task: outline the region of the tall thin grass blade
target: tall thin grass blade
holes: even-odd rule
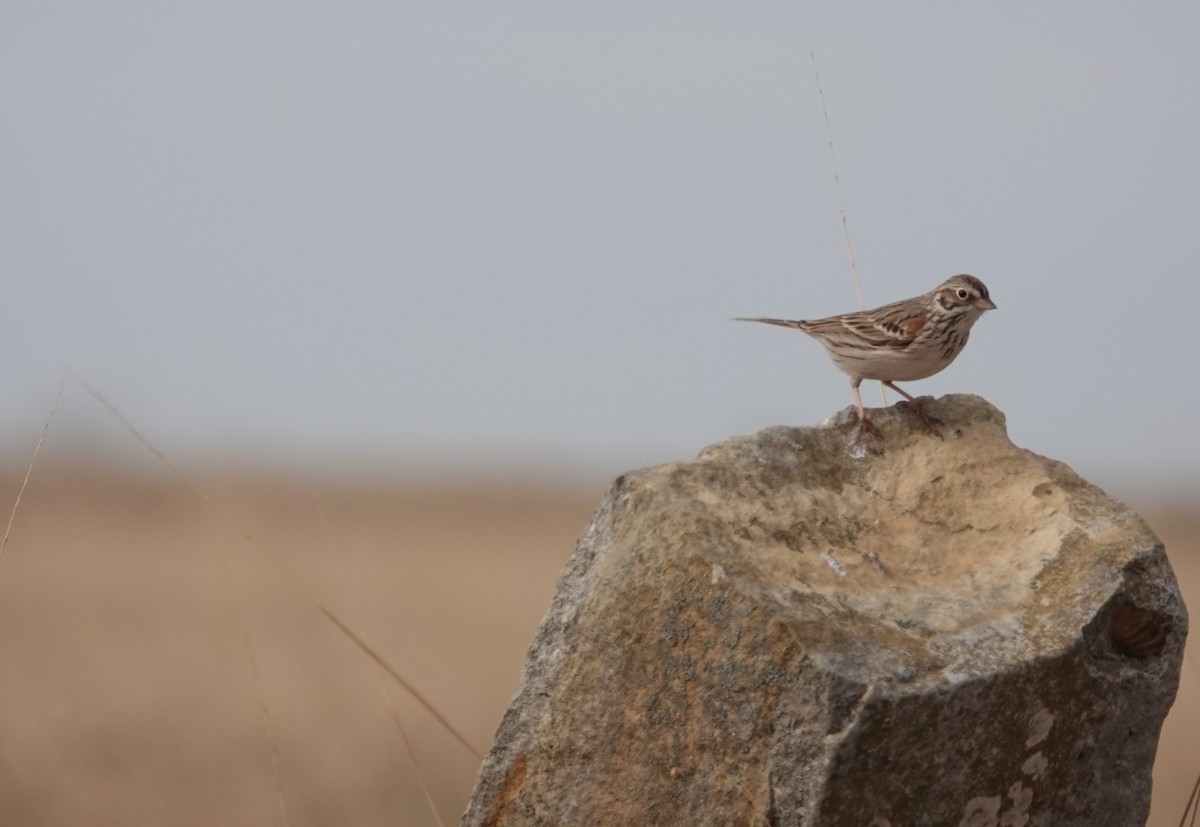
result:
[[[848,226],[847,214],[844,205],[840,180],[840,175],[832,135],[831,121],[826,104],[814,51],[810,50],[816,84],[822,108],[834,181],[835,191],[840,220],[843,228],[847,252],[851,269],[854,289],[860,310],[865,310],[859,275]],[[878,384],[882,403],[887,406],[886,392],[882,380]]]
[[[212,497],[165,454],[155,446],[106,398],[80,375],[68,367],[67,372],[98,402],[112,413],[131,435],[183,481],[216,513],[243,535],[266,562],[285,579],[320,613],[368,657],[381,668],[415,700],[453,737],[477,760],[482,760],[483,754],[437,708],[432,702],[421,693],[356,632],[336,614],[322,603],[279,559],[260,544],[254,534],[231,515],[221,509]]]
[[[43,444],[60,401],[65,383],[65,379],[61,381],[50,412],[46,420],[32,455],[25,475],[14,502],[3,538],[0,542],[0,556],[9,540],[21,499],[29,483],[36,460]]]

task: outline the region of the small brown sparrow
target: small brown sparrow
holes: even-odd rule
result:
[[[996,308],[983,281],[966,274],[951,277],[928,293],[870,310],[849,313],[811,321],[768,318],[738,318],[802,330],[821,342],[838,368],[850,376],[861,431],[878,434],[867,418],[862,402],[859,387],[864,378],[879,380],[910,402],[927,425],[936,421],[926,414],[918,401],[895,385],[895,381],[911,381],[926,378],[946,368],[966,346],[971,327],[984,312]]]

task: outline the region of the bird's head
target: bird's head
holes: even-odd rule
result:
[[[986,285],[980,280],[970,275],[962,274],[949,278],[933,291],[933,299],[946,314],[957,314],[965,311],[978,315],[988,310],[996,309],[996,305],[991,300]]]

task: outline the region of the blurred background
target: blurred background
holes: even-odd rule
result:
[[[1200,478],[1194,321],[1199,253],[1200,7],[1186,3],[891,7],[881,4],[603,4],[146,3],[0,5],[0,232],[5,404],[0,410],[0,502],[11,503],[68,366],[92,384],[217,502],[216,509],[170,472],[79,384],[69,379],[0,560],[0,807],[22,824],[435,823],[403,743],[407,734],[442,820],[458,820],[478,762],[326,622],[279,571],[278,561],[374,644],[478,746],[486,750],[560,569],[609,480],[629,468],[689,458],[714,441],[774,424],[815,424],[852,401],[846,380],[807,336],[730,322],[737,314],[816,318],[856,307],[812,54],[819,66],[854,252],[868,306],[924,292],[958,271],[984,278],[999,309],[983,318],[956,364],[909,391],[979,393],[1005,411],[1014,442],[1063,461],[1142,512],[1165,540],[1188,599],[1197,596]],[[1176,824],[1194,779],[1200,678],[1188,662],[1156,770],[1155,824]]]

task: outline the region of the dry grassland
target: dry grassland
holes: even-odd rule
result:
[[[485,749],[518,677],[526,647],[552,594],[554,582],[602,490],[552,490],[494,484],[425,489],[381,482],[340,483],[227,475],[197,479],[214,496],[224,517],[176,479],[110,475],[93,469],[37,468],[0,564],[0,823],[27,825],[283,825],[327,825],[435,825],[392,716],[401,720],[445,824],[456,824],[473,784],[477,761],[318,613],[276,567],[281,563],[374,646],[481,749]],[[1187,663],[1179,700],[1163,732],[1151,825],[1175,825],[1200,766],[1197,670]],[[1192,605],[1200,605],[1200,515],[1197,510],[1147,508],[1144,513],[1165,541]],[[12,504],[21,477],[16,471],[0,478],[0,504]]]

